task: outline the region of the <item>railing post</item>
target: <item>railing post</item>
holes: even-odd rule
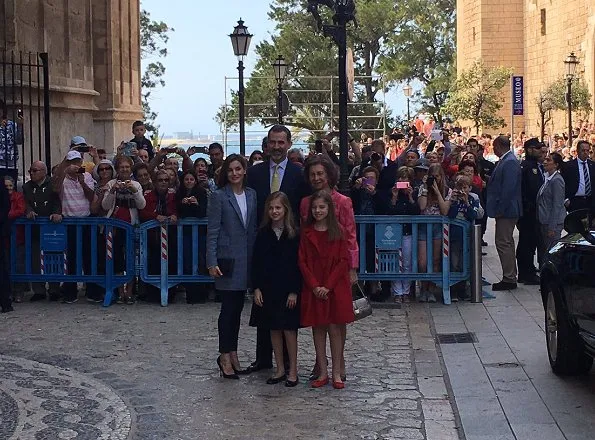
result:
[[[113,226],[107,225],[105,230],[106,236],[105,248],[106,252],[105,269],[105,293],[103,305],[105,307],[109,307],[112,302],[114,286],[113,279],[114,274],[113,259]]]
[[[168,304],[168,227],[166,223],[161,225],[160,229],[161,262],[160,286],[161,294],[161,306],[166,307]]]
[[[448,219],[444,219],[442,226],[443,230],[443,240],[442,271],[442,278],[443,296],[444,304],[451,304],[450,289],[450,224],[448,223]],[[430,260],[427,265],[431,264]]]
[[[472,225],[472,253],[471,290],[471,302],[476,303],[481,303],[483,300],[482,287],[482,246],[481,244],[482,228],[480,224]]]

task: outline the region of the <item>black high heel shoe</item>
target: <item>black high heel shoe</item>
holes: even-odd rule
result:
[[[217,359],[217,364],[220,370],[220,376],[226,379],[232,379],[239,380],[239,376],[235,373],[235,369],[233,374],[226,374],[223,369],[221,362],[221,357],[220,355]]]

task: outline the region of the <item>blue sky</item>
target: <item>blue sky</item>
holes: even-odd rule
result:
[[[149,12],[153,20],[162,20],[175,29],[167,46],[169,53],[164,63],[166,66],[165,87],[154,92],[151,105],[159,114],[157,122],[160,126],[161,134],[171,135],[175,132],[192,130],[196,134],[219,134],[219,126],[213,119],[219,106],[225,102],[225,77],[237,77],[237,59],[234,55],[229,37],[240,16],[254,36],[246,62],[245,76],[249,76],[256,61],[255,46],[264,39],[269,39],[274,29],[274,23],[268,20],[269,0],[174,0],[167,2],[160,0],[141,0],[141,6]],[[391,106],[397,106],[398,111],[403,112],[404,104],[401,98],[401,90],[390,92],[387,100]],[[237,80],[227,82],[230,87],[237,90]]]
[[[268,38],[274,26],[268,19],[269,2],[265,0],[222,0],[218,1],[196,0],[175,0],[175,7],[169,2],[158,0],[141,0],[141,6],[150,13],[152,19],[164,21],[176,30],[171,35],[168,45],[169,54],[165,61],[166,68],[165,87],[155,92],[150,105],[159,113],[158,120],[162,134],[170,135],[174,132],[193,130],[195,134],[218,134],[219,126],[213,119],[218,107],[224,103],[225,76],[232,77],[237,76],[237,59],[234,55],[229,37],[240,16],[254,36],[247,59],[245,76],[250,74],[256,60],[254,49],[260,40]]]

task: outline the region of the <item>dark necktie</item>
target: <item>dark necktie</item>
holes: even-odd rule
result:
[[[582,163],[585,187],[585,193],[586,197],[591,195],[591,184],[588,167],[587,166],[587,161],[583,161]]]

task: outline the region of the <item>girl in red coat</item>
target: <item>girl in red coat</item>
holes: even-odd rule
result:
[[[322,190],[311,196],[307,222],[301,234],[299,253],[299,264],[303,279],[303,285],[301,298],[301,324],[305,327],[313,326],[313,335],[319,374],[318,378],[310,383],[313,388],[321,387],[329,383],[326,349],[326,335],[329,334],[331,350],[333,388],[344,389],[344,383],[341,379],[341,364],[344,348],[342,333],[346,324],[354,320],[351,292],[350,272],[350,258],[347,240],[336,218],[333,201],[329,192]]]

